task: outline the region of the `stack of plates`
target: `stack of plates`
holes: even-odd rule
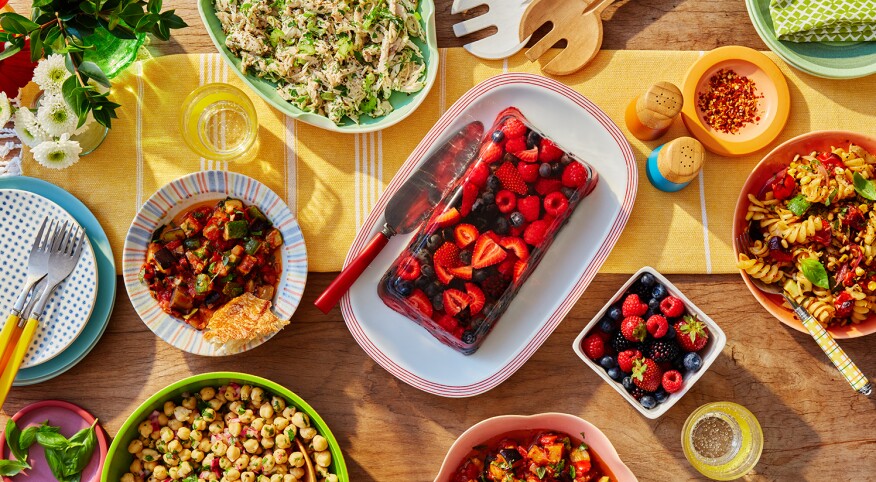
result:
[[[85,245],[81,259],[70,277],[59,286],[51,297],[34,339],[14,382],[15,386],[36,384],[53,378],[70,369],[86,356],[97,343],[104,332],[115,301],[116,278],[113,254],[105,233],[95,217],[83,203],[61,188],[41,180],[25,177],[0,177],[0,246],[4,254],[0,264],[0,304],[6,316],[23,286],[26,276],[28,255],[42,220],[46,216],[78,224],[84,228],[91,244]]]

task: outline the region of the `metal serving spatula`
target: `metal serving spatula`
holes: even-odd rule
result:
[[[453,25],[454,34],[459,38],[495,25],[498,31],[492,35],[465,45],[464,48],[470,53],[480,58],[493,60],[506,58],[512,56],[524,47],[528,41],[529,37],[521,41],[518,35],[520,22],[527,7],[533,0],[454,0],[451,9],[451,14],[458,14],[479,6],[484,5],[489,6],[489,12]]]

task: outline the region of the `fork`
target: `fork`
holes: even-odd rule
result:
[[[15,345],[7,364],[2,370],[0,377],[0,407],[4,402],[23,359],[30,345],[49,298],[58,285],[67,278],[77,265],[81,255],[83,245],[87,240],[83,229],[78,226],[65,222],[61,228],[55,233],[51,244],[48,262],[48,273],[46,279],[46,287],[41,293],[28,317],[20,338]]]
[[[795,314],[836,368],[856,391],[866,396],[870,396],[872,392],[872,386],[867,378],[837,343],[831,334],[803,307],[790,297],[784,289],[764,282],[751,276],[746,277],[763,293],[781,295],[792,308]],[[734,240],[738,251],[742,253],[748,253],[752,242],[747,230]]]

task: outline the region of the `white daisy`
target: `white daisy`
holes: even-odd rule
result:
[[[8,98],[5,92],[0,91],[0,128],[3,128],[8,122],[12,116],[12,108]]]
[[[53,137],[58,137],[66,133],[71,133],[77,129],[78,118],[71,108],[60,94],[53,95],[45,95],[40,99],[40,103],[37,114],[38,121],[43,130]]]
[[[45,167],[52,169],[64,169],[76,163],[82,150],[80,144],[76,141],[69,140],[69,134],[63,134],[58,141],[51,140],[43,142],[32,149],[33,156],[37,162]]]
[[[40,143],[49,139],[49,135],[41,128],[33,112],[26,108],[20,108],[13,114],[14,128],[16,133],[23,143],[31,147],[33,147]]]
[[[44,92],[51,93],[60,94],[64,82],[71,74],[66,68],[64,57],[59,54],[53,54],[44,59],[40,60],[34,71],[33,79]]]

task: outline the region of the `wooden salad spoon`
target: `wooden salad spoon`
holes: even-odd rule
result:
[[[307,474],[307,478],[305,482],[317,482],[316,474],[314,466],[307,451],[305,446],[299,437],[296,436],[294,439],[298,447],[299,451],[303,454],[305,462]]]

